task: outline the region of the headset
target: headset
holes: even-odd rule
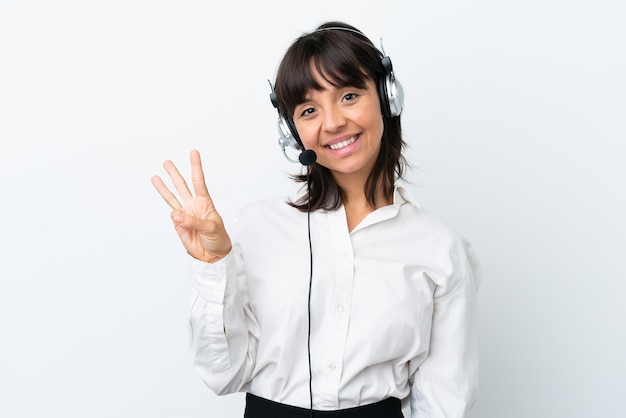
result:
[[[377,49],[365,36],[362,32],[348,28],[340,27],[326,27],[315,30],[312,34],[324,31],[333,30],[339,30],[354,33],[358,35],[358,39],[367,44],[369,48],[374,48],[381,56],[381,63],[386,73],[377,80],[377,86],[382,112],[384,116],[390,118],[399,116],[402,112],[404,101],[404,92],[402,86],[395,76],[391,60],[385,53],[381,43],[381,50]],[[312,164],[307,157],[296,159],[291,158],[287,153],[286,148],[288,147],[301,153],[305,150],[294,123],[293,119],[282,110],[279,106],[278,99],[273,87],[272,83],[268,81],[271,89],[270,98],[271,103],[278,112],[278,120],[277,125],[279,138],[278,143],[285,157],[290,161],[295,163],[300,162],[305,165]]]

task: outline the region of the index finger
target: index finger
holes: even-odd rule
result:
[[[150,179],[153,185],[161,196],[170,207],[175,210],[179,210],[183,208],[181,204],[176,197],[167,187],[159,176],[154,176]]]

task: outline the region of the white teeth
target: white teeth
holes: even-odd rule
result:
[[[334,144],[329,145],[329,148],[333,150],[335,150],[343,148],[355,142],[357,138],[356,136],[347,140]]]

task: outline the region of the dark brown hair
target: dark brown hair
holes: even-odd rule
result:
[[[321,90],[322,86],[316,81],[313,67],[328,82],[337,87],[350,86],[358,88],[365,88],[367,79],[373,80],[377,87],[386,75],[382,62],[382,54],[365,35],[352,26],[341,22],[328,22],[318,27],[314,32],[300,36],[288,49],[278,68],[275,87],[280,112],[286,117],[292,119],[295,107],[304,101],[306,93],[311,90]],[[401,133],[400,116],[388,117],[383,115],[384,129],[382,134],[381,147],[375,165],[366,182],[364,192],[371,207],[377,207],[376,194],[378,187],[382,185],[382,192],[385,200],[391,200],[396,179],[403,176],[406,164],[402,151],[405,146]],[[322,209],[331,210],[337,209],[342,205],[343,192],[333,179],[331,171],[316,163],[310,166],[309,179],[306,174],[291,176],[296,182],[309,183],[309,196],[305,195],[290,204],[302,211],[308,210],[309,201],[312,210]],[[380,99],[381,91],[379,87],[378,92]],[[381,100],[381,109],[385,106]]]

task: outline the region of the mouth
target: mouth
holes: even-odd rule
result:
[[[357,141],[360,135],[356,135],[352,137],[343,141],[337,143],[326,145],[326,147],[332,150],[338,150],[346,147],[352,144]]]

